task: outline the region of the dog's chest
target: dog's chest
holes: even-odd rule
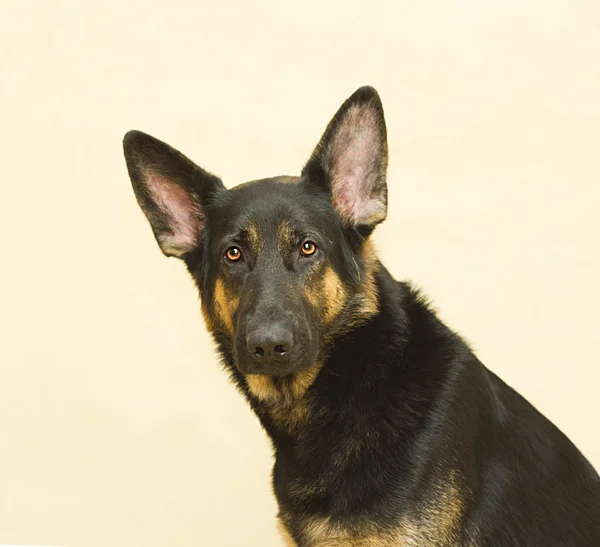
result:
[[[305,519],[299,533],[298,543],[280,518],[279,522],[279,528],[286,547],[455,547],[457,543],[456,536],[448,530],[439,529],[437,524],[424,522],[419,519],[411,519],[407,517],[400,520],[399,524],[384,531],[372,529],[372,526],[365,525],[363,531],[357,530],[350,532],[335,525],[325,518],[319,518]]]
[[[287,546],[302,547],[385,547],[453,547],[460,544],[459,537],[464,524],[464,499],[453,472],[445,475],[445,480],[435,480],[423,488],[417,500],[413,500],[392,521],[377,521],[377,517],[371,513],[364,517],[357,516],[349,520],[353,523],[351,529],[344,527],[326,516],[312,516],[287,512],[282,508],[280,515],[280,527]],[[310,494],[317,494],[318,489],[314,483],[301,488],[302,482],[298,481],[294,486],[295,493],[305,495],[304,502],[309,504]]]

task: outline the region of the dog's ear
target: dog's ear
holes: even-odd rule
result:
[[[346,224],[369,232],[379,223],[385,219],[387,212],[387,189],[386,182],[387,160],[387,135],[382,103],[376,90],[367,86],[359,89],[345,101],[329,124],[303,171],[303,177],[312,183],[316,183],[327,191],[335,208]]]
[[[154,137],[138,131],[130,131],[125,136],[123,142],[124,153],[129,174],[138,203],[148,219],[161,250],[168,256],[182,257],[198,245],[202,237],[205,219],[205,208],[212,195],[225,189],[219,178],[203,170],[182,154]]]

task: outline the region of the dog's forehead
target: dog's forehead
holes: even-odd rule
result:
[[[237,186],[222,194],[211,214],[211,224],[213,228],[214,241],[239,240],[249,242],[255,249],[282,249],[298,243],[298,239],[314,237],[318,240],[332,239],[326,235],[340,230],[340,220],[335,212],[327,195],[317,192],[300,177],[275,177],[248,182]]]
[[[296,202],[300,208],[303,198],[303,189],[300,178],[290,177],[275,177],[242,183],[230,189],[228,193],[228,200],[232,211],[249,214],[254,213],[264,214],[279,208],[288,208]]]
[[[265,229],[272,230],[274,226],[284,222],[300,227],[304,224],[314,223],[319,216],[319,203],[313,196],[306,192],[299,178],[291,177],[276,177],[243,183],[229,190],[227,202],[221,213],[227,217],[229,229],[247,229],[250,225],[261,231]]]

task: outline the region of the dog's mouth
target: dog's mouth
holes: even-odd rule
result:
[[[298,356],[290,356],[290,361],[272,360],[259,360],[247,355],[241,355],[236,351],[234,354],[234,364],[241,373],[266,376],[276,379],[284,379],[305,371],[311,367],[315,360],[316,356],[313,357],[311,351],[298,352]]]
[[[271,377],[275,379],[284,378],[291,376],[300,371],[297,367],[291,367],[288,369],[280,369],[275,365],[267,365],[263,367],[247,367],[243,365],[236,363],[237,368],[241,372],[245,374],[250,374],[261,375]]]

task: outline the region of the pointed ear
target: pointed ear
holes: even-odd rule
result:
[[[331,121],[303,171],[303,176],[311,182],[317,184],[328,192],[334,207],[347,225],[357,227],[368,233],[379,223],[385,219],[387,212],[387,190],[386,181],[387,159],[387,134],[382,103],[376,90],[367,86],[359,89],[343,104]]]
[[[223,184],[219,178],[203,170],[182,154],[154,137],[138,131],[130,131],[125,135],[123,143],[124,153],[129,174],[138,203],[148,219],[158,243],[163,253],[168,256],[182,257],[197,246],[202,237],[205,219],[204,208],[214,193],[225,190]]]

